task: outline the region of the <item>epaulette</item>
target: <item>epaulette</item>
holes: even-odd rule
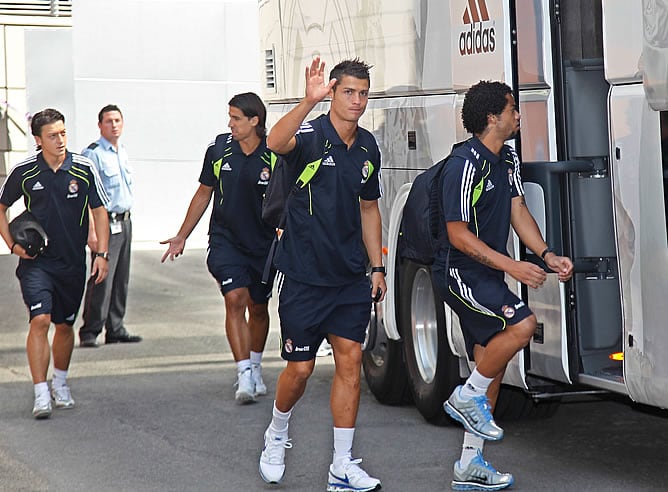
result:
[[[90,144],[87,148],[91,150],[93,150],[100,145],[96,142],[94,142]]]

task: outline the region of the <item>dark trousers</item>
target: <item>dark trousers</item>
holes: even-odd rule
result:
[[[96,285],[93,277],[88,279],[84,300],[83,317],[83,324],[79,331],[80,340],[94,340],[106,327],[106,337],[111,338],[123,336],[128,334],[123,324],[127,301],[130,266],[132,231],[132,224],[130,219],[119,221],[121,225],[121,232],[116,234],[110,234],[109,245],[109,270],[107,278],[101,283]]]

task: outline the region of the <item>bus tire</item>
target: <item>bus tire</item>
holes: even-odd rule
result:
[[[400,308],[399,313],[404,341],[404,355],[409,385],[415,406],[423,417],[429,422],[436,425],[445,425],[453,423],[443,409],[443,404],[461,380],[459,373],[459,362],[456,356],[452,354],[447,340],[444,305],[440,300],[433,287],[430,267],[405,260],[401,265],[400,284]]]
[[[384,328],[373,312],[369,324],[369,331],[367,338],[369,345],[365,347],[362,358],[362,366],[367,385],[374,396],[380,403],[387,405],[399,405],[406,404],[411,402],[403,356],[402,341],[391,340],[386,336]]]

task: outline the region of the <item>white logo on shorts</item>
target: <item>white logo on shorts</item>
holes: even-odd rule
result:
[[[30,311],[32,311],[38,309],[42,307],[42,303],[41,302],[30,306]]]
[[[227,278],[229,279],[226,279],[221,282],[221,286],[227,285],[233,282],[233,279],[231,278]]]
[[[293,349],[292,341],[291,339],[287,339],[284,345],[285,352],[288,353],[292,353]]]

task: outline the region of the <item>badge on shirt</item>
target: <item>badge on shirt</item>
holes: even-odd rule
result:
[[[257,184],[262,185],[267,185],[271,175],[268,167],[264,167],[260,173],[259,178],[259,182],[258,180]]]
[[[76,198],[78,197],[78,184],[77,180],[73,179],[69,182],[68,189],[68,193],[66,197],[67,199]]]

